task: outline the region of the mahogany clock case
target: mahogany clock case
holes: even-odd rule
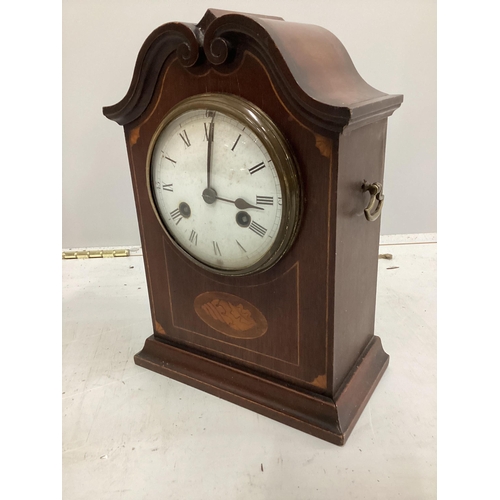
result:
[[[124,126],[144,257],[154,332],[134,359],[137,364],[233,402],[336,444],[343,445],[388,364],[388,357],[374,333],[375,304],[380,221],[368,222],[363,213],[371,195],[361,189],[365,182],[382,182],[386,140],[387,118],[402,103],[402,96],[379,93],[360,78],[342,44],[329,32],[320,27],[286,22],[277,18],[209,9],[199,24],[168,23],[155,30],[145,42],[139,54],[128,94],[118,104],[103,109],[106,116]],[[293,244],[278,262],[264,272],[242,276],[222,276],[197,265],[177,249],[157,216],[150,192],[148,155],[154,135],[169,112],[183,100],[205,93],[230,95],[245,99],[267,114],[285,138],[298,166],[302,204],[300,224]],[[206,305],[212,302],[240,310],[252,318],[251,333],[239,330],[206,315]]]

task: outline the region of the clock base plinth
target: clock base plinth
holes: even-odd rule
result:
[[[388,365],[389,357],[384,351],[379,337],[373,337],[359,358],[342,386],[332,398],[297,388],[274,379],[243,370],[178,346],[161,341],[151,335],[146,341],[143,350],[135,355],[135,363],[138,365],[226,400],[337,445],[343,445],[346,441],[380,379]]]

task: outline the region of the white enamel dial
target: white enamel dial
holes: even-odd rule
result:
[[[168,123],[159,134],[153,149],[150,163],[151,175],[151,188],[158,213],[172,239],[194,259],[211,268],[224,271],[239,271],[254,267],[264,260],[278,243],[277,239],[282,236],[283,214],[283,188],[271,154],[248,124],[219,110],[209,109],[193,109],[184,112]]]

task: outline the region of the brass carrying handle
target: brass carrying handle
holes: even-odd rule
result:
[[[384,201],[384,196],[382,193],[382,184],[378,183],[367,184],[365,180],[362,186],[363,192],[369,191],[371,197],[367,207],[364,210],[365,217],[369,221],[374,221],[378,219],[382,210]],[[377,201],[379,202],[376,208],[372,213],[372,211]]]

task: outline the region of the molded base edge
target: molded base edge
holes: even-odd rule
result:
[[[256,375],[214,359],[192,352],[185,348],[166,343],[151,336],[146,341],[143,349],[134,358],[136,364],[226,400],[337,445],[344,445],[388,364],[389,357],[384,351],[379,337],[374,336],[356,362],[341,388],[335,395],[333,399],[297,388],[284,382]]]

